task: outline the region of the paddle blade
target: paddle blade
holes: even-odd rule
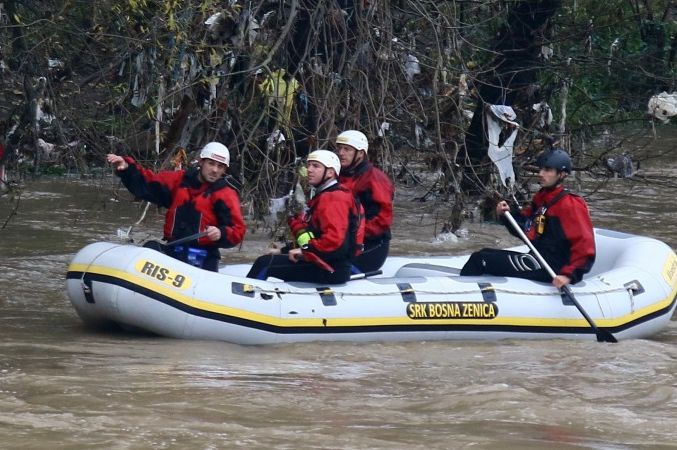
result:
[[[616,338],[609,332],[605,330],[603,330],[597,329],[596,334],[598,343],[599,342],[605,342],[616,343],[618,342]]]
[[[590,317],[580,304],[567,284],[561,288],[561,292],[569,298],[569,299],[576,307],[590,325],[592,329],[595,333],[597,337],[597,342],[603,342],[618,343],[617,339],[609,332],[605,330],[598,328]]]

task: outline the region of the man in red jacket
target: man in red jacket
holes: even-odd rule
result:
[[[586,201],[564,188],[562,182],[571,171],[572,166],[570,156],[562,149],[553,149],[542,154],[538,160],[540,189],[534,196],[531,203],[523,209],[514,211],[513,215],[531,242],[557,275],[553,280],[533,254],[493,249],[483,249],[472,254],[461,271],[461,275],[479,275],[486,274],[524,278],[546,282],[551,281],[555,287],[560,288],[570,283],[577,283],[591,268],[595,260],[595,245],[593,228]],[[503,216],[504,212],[511,209],[506,201],[500,201],[495,210],[513,236],[518,236],[517,232],[513,230]]]
[[[393,184],[384,172],[373,166],[367,158],[368,146],[368,140],[362,132],[354,130],[348,130],[339,134],[336,139],[337,153],[341,162],[341,169],[340,180],[341,184],[351,190],[361,203],[365,211],[365,235],[364,250],[353,262],[354,266],[363,272],[378,270],[383,264],[389,254],[389,243],[391,239],[391,228],[393,221],[393,205],[394,189]]]
[[[314,196],[309,200],[306,211],[289,219],[289,225],[298,247],[290,249],[287,254],[273,254],[279,251],[257,258],[247,276],[251,278],[265,279],[270,276],[287,281],[302,281],[331,284],[347,282],[350,277],[352,259],[362,246],[364,234],[364,220],[361,207],[349,190],[339,184],[338,179],[341,168],[338,157],[332,152],[325,150],[317,150],[310,153],[307,158],[308,182],[315,190]]]
[[[208,270],[217,271],[220,257],[219,248],[230,248],[240,243],[243,239],[246,229],[237,192],[224,177],[230,162],[230,155],[226,146],[217,142],[210,142],[201,149],[199,167],[186,170],[153,172],[140,166],[133,158],[107,154],[107,161],[113,165],[116,173],[130,192],[138,197],[167,209],[164,227],[164,240],[171,241],[187,237],[202,232],[206,235],[179,247],[160,246],[156,248],[177,258]]]

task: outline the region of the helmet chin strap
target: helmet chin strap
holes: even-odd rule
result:
[[[312,185],[311,193],[310,198],[314,198],[318,194],[325,189],[339,182],[338,181],[337,178],[333,178],[329,179],[327,176],[327,167],[325,167],[323,175],[321,181],[315,185]]]
[[[351,161],[351,162],[347,168],[348,170],[353,169],[357,165],[362,162],[363,158],[358,161],[356,161],[358,154],[362,151],[356,149],[356,150]]]
[[[322,186],[327,180],[327,170],[328,170],[326,166],[324,166],[323,174],[321,180],[317,184],[312,187],[316,188]]]

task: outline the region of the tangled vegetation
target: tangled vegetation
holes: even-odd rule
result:
[[[313,148],[328,148],[339,131],[350,128],[362,129],[370,139],[369,157],[400,183],[421,184],[422,199],[447,203],[451,231],[459,227],[470,199],[520,193],[520,175],[544,146],[561,145],[572,152],[580,169],[608,172],[603,162],[618,148],[622,136],[589,153],[585,143],[621,124],[646,125],[646,101],[654,94],[675,89],[675,55],[677,51],[676,7],[671,1],[627,0],[449,0],[276,0],[101,0],[29,0],[0,2],[0,92],[0,139],[10,173],[64,171],[87,173],[103,163],[106,152],[128,153],[146,164],[164,168],[189,165],[195,151],[208,141],[219,140],[229,147],[234,162],[230,172],[242,186],[241,195],[254,219],[266,213],[268,199],[288,193],[297,162]],[[487,106],[510,105],[520,126],[514,146],[515,185],[502,182],[487,154]],[[512,128],[502,123],[501,143]],[[421,177],[423,171],[437,173],[435,177]]]

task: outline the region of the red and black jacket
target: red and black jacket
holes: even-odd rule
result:
[[[204,231],[208,226],[219,227],[222,237],[217,241],[210,241],[206,236],[198,239],[198,245],[207,248],[230,248],[240,243],[244,238],[246,226],[242,216],[239,198],[236,190],[231,187],[224,178],[212,183],[201,182],[198,177],[198,169],[155,172],[142,167],[130,157],[124,157],[130,166],[126,169],[117,172],[123,183],[131,193],[137,197],[158,205],[167,208],[163,232],[165,240],[175,240]]]
[[[535,247],[552,268],[555,273],[569,277],[573,283],[580,281],[585,273],[589,272],[595,260],[596,253],[593,228],[588,208],[584,199],[564,189],[563,185],[559,185],[554,188],[542,189],[535,194],[531,203],[520,211],[516,218]],[[537,225],[537,219],[541,214],[546,218],[541,231]],[[516,232],[508,225],[509,232],[517,237]]]
[[[394,187],[388,176],[365,159],[353,168],[341,169],[340,183],[352,191],[359,200],[365,210],[365,241],[390,240],[391,236],[391,228],[393,221],[393,209]]]
[[[350,190],[341,185],[336,183],[317,193],[308,203],[308,210],[289,219],[289,225],[294,237],[305,231],[313,232],[313,237],[302,249],[305,260],[316,262],[315,255],[336,268],[341,265],[348,265],[352,259],[362,248],[364,237],[364,215],[361,207]]]

